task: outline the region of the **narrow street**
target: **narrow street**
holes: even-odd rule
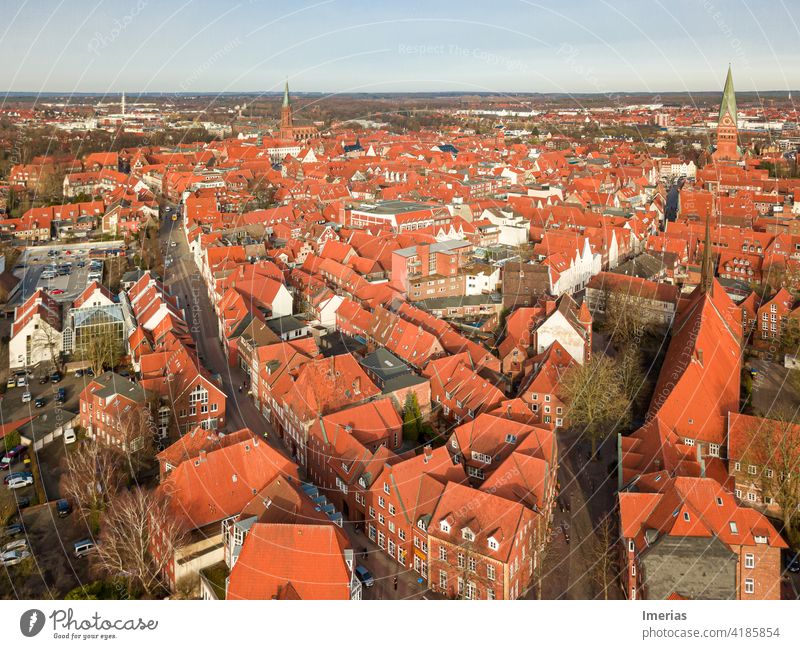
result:
[[[173,260],[165,269],[165,284],[171,293],[180,297],[203,364],[213,374],[219,374],[227,400],[226,408],[227,430],[231,432],[246,427],[259,434],[268,433],[268,443],[287,457],[292,457],[278,436],[247,395],[237,389],[245,383],[246,375],[238,366],[229,367],[218,334],[217,320],[204,283],[189,251],[187,239],[179,221],[164,219],[159,232],[160,245]],[[437,596],[427,592],[427,585],[418,583],[418,574],[393,561],[362,533],[355,531],[353,524],[345,522],[344,529],[357,555],[357,563],[365,566],[374,576],[375,586],[364,590],[364,599],[407,599],[425,597],[431,599]],[[367,547],[367,555],[364,559],[360,552]],[[177,241],[177,247],[170,247],[170,241]],[[393,583],[396,576],[398,581],[396,590]]]
[[[218,373],[222,381],[222,387],[228,398],[226,406],[227,430],[232,431],[247,427],[259,434],[268,433],[270,444],[287,455],[285,449],[273,433],[270,425],[243,391],[239,393],[239,387],[245,384],[246,376],[239,366],[229,368],[218,334],[218,325],[215,312],[209,299],[206,288],[190,254],[187,241],[179,221],[164,220],[160,229],[159,240],[162,247],[173,260],[165,270],[165,283],[172,294],[179,296],[186,311],[186,316],[204,366],[212,373]],[[179,244],[173,248],[168,246],[171,240]]]

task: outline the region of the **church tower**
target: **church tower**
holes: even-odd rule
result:
[[[289,97],[288,78],[285,84],[283,102],[281,112],[280,135],[281,139],[294,139],[292,110]]]
[[[731,69],[729,64],[719,115],[717,129],[717,142],[716,149],[712,156],[715,162],[724,160],[731,161],[738,161],[741,157],[738,148],[737,108]]]

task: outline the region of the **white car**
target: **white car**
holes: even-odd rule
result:
[[[28,544],[27,540],[23,538],[7,543],[2,549],[2,553],[12,552],[13,550],[26,549]]]
[[[16,551],[7,552],[0,555],[0,563],[4,566],[10,566],[17,565],[30,556],[30,552],[26,550],[14,550]]]
[[[63,439],[65,444],[71,444],[75,442],[77,438],[76,435],[75,430],[71,428],[68,429],[63,432]]]
[[[27,403],[31,401],[32,400],[32,396],[30,392],[26,390],[23,394],[22,397],[22,403]]]
[[[10,480],[7,485],[7,489],[16,489],[31,485],[34,483],[33,477],[29,476],[27,477],[15,477]]]
[[[24,375],[18,375],[16,380],[18,388],[19,387],[25,387],[27,384],[27,377]]]

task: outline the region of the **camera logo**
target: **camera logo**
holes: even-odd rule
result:
[[[31,609],[24,612],[20,619],[20,629],[23,635],[27,637],[33,637],[40,633],[44,626],[45,622],[45,615],[41,610],[35,609]]]

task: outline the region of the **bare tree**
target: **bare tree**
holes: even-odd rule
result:
[[[89,363],[94,373],[98,376],[106,369],[112,369],[118,364],[124,353],[122,342],[112,326],[95,328],[91,335],[83,335],[75,348],[75,354],[78,359]]]
[[[602,329],[611,339],[618,348],[622,348],[627,344],[641,338],[645,335],[652,333],[655,329],[652,318],[642,298],[619,289],[607,289],[603,297],[604,307],[604,314],[602,320]]]
[[[118,450],[91,439],[84,439],[79,446],[65,455],[63,462],[64,469],[61,477],[60,488],[62,493],[73,501],[85,517],[94,520],[106,507],[111,498],[118,492],[124,481],[124,474],[120,469],[120,455]]]
[[[567,406],[566,414],[570,426],[581,430],[582,435],[592,443],[592,456],[596,454],[597,444],[618,429],[624,427],[630,420],[629,400],[624,392],[616,364],[606,356],[596,355],[591,360],[581,365],[575,364],[566,371],[559,384],[559,396]]]
[[[129,491],[122,491],[114,497],[102,519],[102,529],[95,559],[97,568],[109,577],[122,578],[128,583],[129,591],[140,592],[149,598],[164,586],[163,573],[176,548],[183,544],[184,533],[180,523],[168,512],[167,503],[158,496],[156,492],[135,488]]]
[[[50,322],[42,321],[31,337],[31,356],[38,356],[43,357],[50,361],[53,372],[54,371],[60,370],[60,366],[62,347],[62,333],[55,328]]]
[[[606,516],[596,528],[590,548],[591,574],[592,580],[602,593],[605,600],[609,600],[609,592],[619,572],[615,547],[614,526],[610,516]]]
[[[126,458],[131,479],[135,479],[137,471],[153,457],[155,429],[153,417],[147,403],[125,404],[118,417],[119,426],[117,433],[121,443],[121,448]]]
[[[745,463],[758,467],[759,471],[757,478],[764,498],[771,498],[779,509],[786,534],[792,547],[800,546],[800,425],[796,423],[797,412],[789,408],[777,408],[768,414],[773,418],[759,420],[751,432],[750,442],[743,459]]]

